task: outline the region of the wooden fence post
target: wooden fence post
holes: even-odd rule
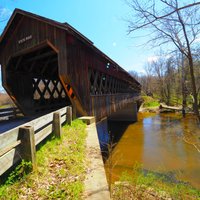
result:
[[[57,138],[61,138],[61,117],[60,112],[55,112],[53,115],[53,127],[54,131],[53,132],[54,134]]]
[[[26,126],[24,127],[20,127],[19,131],[20,135],[21,143],[21,149],[22,159],[24,159],[26,161],[31,161],[32,163],[33,169],[36,169],[36,148],[35,144],[34,129],[32,126]]]
[[[71,126],[72,120],[72,107],[70,106],[69,105],[66,109],[66,116],[67,124]]]

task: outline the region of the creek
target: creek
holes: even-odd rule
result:
[[[108,131],[113,137],[113,144],[116,143],[116,144],[112,152],[112,162],[114,163],[112,171],[112,182],[119,180],[122,172],[132,170],[135,163],[141,163],[144,170],[152,171],[156,173],[171,174],[175,180],[188,183],[200,190],[200,127],[197,123],[192,115],[186,115],[186,118],[182,118],[181,114],[175,113],[164,113],[160,114],[146,113],[138,113],[138,122],[132,123],[132,124],[117,122],[108,122]],[[103,141],[101,137],[99,141]]]

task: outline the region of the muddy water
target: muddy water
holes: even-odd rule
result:
[[[113,151],[112,158],[114,164],[112,181],[118,180],[122,172],[131,170],[136,162],[142,163],[144,169],[155,171],[155,172],[168,173],[175,175],[176,179],[183,181],[188,182],[200,190],[200,128],[192,117],[188,115],[184,120],[180,114],[152,114],[138,113],[138,123],[130,124],[109,123],[109,128],[112,134],[115,134],[119,140]]]

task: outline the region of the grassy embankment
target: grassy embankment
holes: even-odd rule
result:
[[[84,188],[85,165],[86,165],[85,156],[85,151],[86,125],[78,120],[72,121],[72,126],[64,125],[63,130],[62,138],[58,139],[52,138],[42,145],[39,148],[36,155],[37,161],[37,170],[30,173],[26,174],[26,171],[30,169],[30,163],[23,162],[10,176],[6,182],[7,183],[0,186],[0,200],[19,199],[76,199],[80,199]]]
[[[145,108],[149,108],[158,107],[160,104],[157,99],[155,99],[149,96],[142,96],[142,97],[144,101],[142,106]]]
[[[200,200],[200,190],[197,190],[187,183],[179,182],[170,174],[164,174],[156,172],[152,172],[144,171],[140,165],[136,164],[133,168],[131,173],[124,172],[118,184],[113,185],[113,200],[120,200],[124,199],[128,200],[133,199],[155,200],[159,199],[166,200],[172,199],[177,200]]]

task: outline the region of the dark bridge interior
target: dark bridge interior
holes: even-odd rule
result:
[[[69,99],[58,76],[58,57],[57,53],[50,45],[44,44],[32,49],[18,53],[11,57],[7,66],[6,71],[6,75],[7,83],[15,99],[17,99],[18,105],[26,115],[34,114],[40,112],[44,112],[56,109],[70,103]]]

